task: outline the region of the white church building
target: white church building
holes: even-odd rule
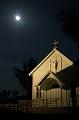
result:
[[[72,81],[76,81],[76,104],[79,105],[79,70],[75,67],[74,66],[74,62],[68,58],[63,54],[60,51],[57,47],[57,43],[55,40],[55,46],[53,50],[36,66],[29,74],[29,76],[32,76],[32,102],[33,100],[32,106],[35,107],[65,107],[72,106],[72,102],[70,86],[72,82]]]

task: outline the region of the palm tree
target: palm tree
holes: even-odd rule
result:
[[[22,66],[23,66],[22,69],[17,67],[14,67],[14,76],[16,76],[16,79],[17,77],[20,83],[27,93],[27,98],[30,99],[31,99],[32,87],[32,80],[31,76],[28,75],[31,70],[36,66],[37,62],[37,60],[36,60],[32,57],[31,57],[28,59],[23,61]]]

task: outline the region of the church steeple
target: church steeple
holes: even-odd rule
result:
[[[54,44],[54,48],[58,49],[59,47],[59,43],[56,39],[53,43]]]

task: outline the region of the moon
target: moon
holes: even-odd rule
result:
[[[17,15],[15,17],[16,21],[20,21],[21,20],[21,16]]]

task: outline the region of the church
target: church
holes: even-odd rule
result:
[[[71,108],[73,100],[72,99],[72,94],[71,89],[72,83],[75,87],[75,97],[76,105],[79,106],[79,68],[74,65],[74,61],[71,60],[60,51],[58,47],[57,48],[58,43],[56,40],[54,43],[55,46],[51,52],[29,73],[29,76],[32,76],[32,106],[35,107],[68,107],[70,106]]]

